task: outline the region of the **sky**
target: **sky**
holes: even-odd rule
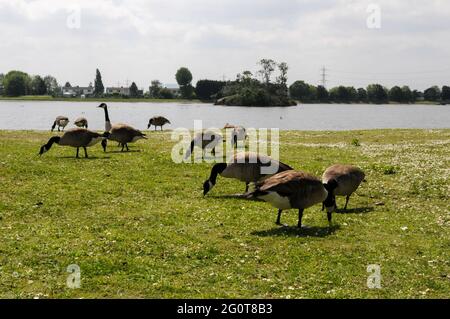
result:
[[[216,0],[22,0],[0,0],[0,74],[15,69],[31,74],[52,75],[63,85],[67,80],[73,85],[85,86],[94,81],[96,68],[100,68],[105,86],[128,85],[133,81],[141,88],[148,88],[152,80],[157,79],[164,83],[175,83],[175,71],[182,66],[188,67],[194,75],[194,84],[198,79],[232,80],[243,70],[258,71],[257,61],[265,57],[289,64],[288,81],[303,80],[316,85],[322,83],[321,68],[326,67],[327,88],[340,85],[366,86],[370,83],[380,83],[386,86],[405,85],[422,90],[433,85],[450,85],[450,1],[446,0]]]

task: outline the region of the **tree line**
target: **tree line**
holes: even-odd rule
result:
[[[436,102],[441,101],[445,102],[450,101],[450,86],[443,86],[442,89],[437,86],[433,86],[427,89],[423,92],[416,90],[412,90],[407,86],[395,86],[389,89],[379,84],[371,84],[364,88],[357,88],[345,86],[338,86],[328,90],[322,86],[316,86],[300,81],[295,81],[289,88],[290,95],[291,97],[304,103],[374,103],[378,104],[391,102],[402,103],[413,103],[422,100]]]
[[[216,101],[226,98],[222,104],[239,105],[258,105],[262,106],[277,105],[292,105],[291,99],[306,103],[387,103],[391,102],[400,103],[412,103],[423,100],[434,102],[450,102],[450,86],[433,86],[423,91],[412,90],[407,86],[395,86],[389,89],[379,84],[371,84],[364,88],[357,88],[350,86],[339,86],[328,89],[320,85],[315,86],[299,80],[287,87],[287,79],[288,66],[285,62],[277,63],[270,59],[263,59],[258,62],[260,69],[254,77],[251,71],[244,71],[236,76],[236,80],[228,81],[220,81],[204,79],[197,81],[196,86],[192,84],[193,75],[188,68],[182,67],[175,73],[175,78],[179,86],[179,91],[166,88],[159,80],[152,80],[148,92],[142,93],[134,82],[130,85],[128,97],[136,98],[143,97],[158,99],[171,99],[175,98],[194,99],[205,101]],[[62,89],[54,76],[29,75],[25,72],[13,70],[4,75],[0,73],[0,95],[11,96],[40,95],[62,96]],[[107,97],[100,72],[97,68],[94,83],[94,97]],[[278,69],[278,76],[272,81],[274,71]],[[66,82],[65,87],[70,87],[70,83]]]

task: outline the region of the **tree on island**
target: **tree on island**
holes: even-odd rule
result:
[[[263,59],[257,64],[261,65],[261,69],[257,74],[261,76],[261,81],[252,77],[252,73],[245,70],[242,74],[238,74],[235,81],[231,81],[227,82],[223,89],[216,96],[224,96],[216,101],[216,104],[246,106],[287,106],[296,105],[295,101],[290,100],[288,94],[287,85],[286,87],[288,65],[284,63],[277,64],[274,60],[268,59]],[[280,73],[275,83],[271,83],[271,77],[277,65],[279,67]]]
[[[99,69],[96,69],[96,75],[94,83],[94,95],[98,97],[102,96],[104,93],[104,86],[102,82],[102,77],[100,72]]]
[[[197,98],[204,101],[207,101],[221,97],[219,93],[223,88],[226,84],[227,83],[223,81],[205,80],[199,80],[196,85],[195,92]]]
[[[189,69],[185,67],[181,67],[177,72],[175,76],[177,82],[180,87],[181,96],[186,99],[192,99],[194,91],[194,89],[191,84],[193,78],[192,74]]]
[[[271,76],[274,71],[275,71],[276,63],[274,60],[270,59],[261,59],[258,64],[261,66],[261,70],[258,71],[258,74],[260,74],[264,82],[267,86],[270,82]]]

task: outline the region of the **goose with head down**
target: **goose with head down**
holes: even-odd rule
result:
[[[155,132],[158,126],[161,127],[161,131],[163,130],[163,126],[166,124],[171,124],[171,122],[166,118],[162,116],[153,116],[149,121],[147,129],[151,129],[150,128],[153,124]]]
[[[63,132],[64,130],[64,128],[68,125],[69,121],[69,120],[67,117],[63,116],[57,116],[51,128],[51,131],[53,131],[57,125],[58,129],[58,133],[60,130],[61,127]]]
[[[357,189],[360,185],[365,179],[365,174],[360,168],[350,165],[339,164],[335,164],[326,169],[322,177],[322,181],[324,185],[328,192],[328,196],[325,205],[328,203],[327,207],[329,207],[333,212],[337,207],[335,197],[338,196],[346,196],[346,202],[344,208],[346,211],[350,197]]]
[[[248,190],[249,183],[255,183],[264,177],[272,175],[282,171],[291,170],[293,169],[291,167],[283,163],[273,159],[270,156],[266,155],[249,152],[242,152],[234,155],[232,159],[227,163],[218,163],[213,166],[209,178],[203,183],[203,195],[206,195],[216,184],[217,176],[220,175],[226,178],[233,178],[246,183],[246,193]]]
[[[67,131],[61,136],[55,136],[51,137],[47,143],[40,147],[39,156],[50,150],[53,144],[57,144],[61,146],[68,146],[73,147],[77,149],[76,156],[78,159],[79,155],[79,149],[82,148],[84,149],[85,157],[88,159],[87,148],[95,145],[99,142],[106,139],[109,135],[108,131],[102,134],[82,128],[75,128]]]

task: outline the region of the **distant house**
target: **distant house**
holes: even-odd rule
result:
[[[130,88],[128,87],[107,87],[106,90],[106,94],[111,95],[129,96],[130,96]]]
[[[178,96],[180,93],[180,89],[178,85],[176,84],[165,84],[164,87],[168,89],[174,96]]]
[[[128,87],[107,87],[106,90],[106,94],[111,95],[127,96],[128,98],[131,94],[130,93],[130,88]],[[138,97],[142,97],[144,94],[144,90],[142,89],[138,89],[137,93]]]
[[[62,93],[64,97],[79,97],[83,98],[93,96],[94,94],[94,87],[91,85],[87,87],[74,86],[76,87],[69,86],[71,87],[65,87],[67,86],[62,87]]]

